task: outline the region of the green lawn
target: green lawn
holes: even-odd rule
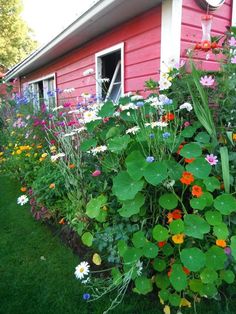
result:
[[[27,205],[21,207],[16,204],[16,198],[22,194],[19,191],[19,184],[6,177],[0,177],[0,215],[1,219],[0,240],[0,314],[72,314],[76,313],[81,314],[101,314],[108,307],[109,301],[109,297],[95,303],[87,303],[83,300],[82,296],[85,291],[83,286],[75,279],[73,272],[75,267],[79,262],[79,258],[73,254],[71,250],[63,245],[59,238],[55,235],[43,224],[33,219]],[[155,297],[140,296],[133,294],[127,296],[122,304],[110,313],[112,314],[135,313],[163,313],[158,301]],[[236,313],[235,307],[232,303],[232,311],[227,312],[220,304],[215,302],[214,304],[210,303],[202,306],[198,309],[198,313],[211,314],[231,313],[232,314]],[[183,313],[193,313],[193,308],[189,311],[183,311]]]

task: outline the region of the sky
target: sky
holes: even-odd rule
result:
[[[97,0],[35,0],[23,0],[24,9],[22,13],[22,18],[26,21],[28,25],[34,32],[34,37],[39,43],[39,45],[45,44],[58,34],[72,22],[82,13],[92,5],[92,3],[96,2]]]

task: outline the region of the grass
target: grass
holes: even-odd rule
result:
[[[108,297],[96,302],[88,303],[82,299],[82,295],[86,292],[84,287],[75,278],[73,273],[75,266],[79,263],[79,258],[73,254],[71,250],[63,244],[57,236],[53,235],[51,231],[43,224],[34,220],[27,206],[20,206],[16,204],[16,198],[20,195],[18,183],[13,181],[6,177],[0,177],[0,215],[1,219],[0,238],[0,298],[1,302],[0,309],[1,314],[72,314],[102,314],[105,309],[109,306],[110,301]],[[123,303],[114,310],[110,314],[127,313],[131,314],[136,313],[163,313],[157,298],[128,294],[125,298]],[[232,311],[227,312],[220,303],[215,301],[207,304],[205,303],[198,308],[198,313],[210,314],[235,313],[235,304],[232,304]],[[182,312],[185,313],[193,313],[193,309]]]

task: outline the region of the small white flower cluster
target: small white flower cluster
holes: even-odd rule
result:
[[[89,270],[90,266],[87,262],[84,261],[82,262],[77,266],[76,265],[75,271],[74,273],[76,278],[78,279],[82,279],[89,274]]]
[[[29,200],[27,196],[28,195],[23,195],[19,197],[18,196],[17,203],[18,204],[22,206],[28,202]]]
[[[159,121],[155,121],[157,122],[145,123],[145,125],[146,127],[151,126],[151,128],[158,127],[161,129],[169,125],[168,124],[167,122]]]
[[[131,101],[133,101],[142,100],[143,98],[143,96],[139,95],[135,95],[131,96]]]
[[[103,152],[107,150],[107,146],[105,145],[100,145],[102,146],[98,146],[94,148],[87,152],[94,154],[92,155],[96,155],[98,153]]]
[[[189,103],[185,102],[184,104],[180,105],[179,109],[181,109],[179,110],[185,109],[189,112],[193,109],[192,105]]]
[[[133,109],[136,110],[139,108],[133,103],[129,103],[125,105],[121,105],[119,106],[121,110],[122,111]]]
[[[133,133],[131,134],[136,134],[140,129],[140,127],[136,126],[132,127],[134,128],[130,128],[126,130],[126,134]]]

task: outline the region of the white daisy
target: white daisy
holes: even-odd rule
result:
[[[172,84],[171,83],[168,79],[162,78],[159,82],[159,89],[161,90],[165,90],[169,88]]]
[[[77,279],[82,279],[89,274],[89,270],[90,266],[88,263],[83,261],[84,262],[82,262],[75,268],[75,272],[74,273]]]
[[[17,204],[21,205],[21,206],[25,204],[29,201],[28,197],[25,195],[21,195],[23,196],[18,197],[17,202]]]
[[[133,133],[131,134],[136,134],[140,129],[140,127],[136,126],[132,128],[126,130],[126,134]]]
[[[92,150],[88,152],[90,152],[94,155],[96,155],[98,153],[103,152],[107,150],[107,146],[106,145],[103,145],[96,147],[92,149],[90,149]]]
[[[58,153],[58,154],[51,156],[51,161],[54,162],[59,158],[63,157],[66,155],[63,153]]]
[[[185,109],[190,112],[193,108],[191,104],[186,102],[182,104],[182,106],[181,104],[179,108],[180,110]]]
[[[101,119],[101,118],[97,116],[96,111],[85,111],[83,116],[84,122],[84,123],[88,123],[93,121]]]

